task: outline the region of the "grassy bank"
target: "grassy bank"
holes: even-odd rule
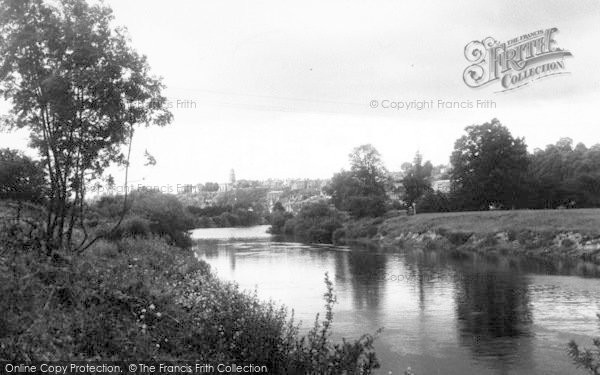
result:
[[[400,216],[392,218],[386,221],[386,226],[393,227],[398,226],[408,231],[421,232],[442,228],[452,232],[467,232],[478,234],[496,233],[506,231],[519,231],[525,229],[537,232],[544,232],[548,231],[565,232],[573,231],[594,236],[600,235],[600,209],[571,209],[569,210],[523,210],[501,211],[486,211],[443,213],[427,213],[410,216]]]
[[[428,247],[437,247],[444,246],[466,250],[489,252],[494,251],[526,255],[558,257],[587,260],[600,264],[600,209],[576,209],[572,210],[523,210],[421,214],[410,216],[398,216],[386,220],[379,226],[377,234],[372,239],[387,247],[422,245]]]
[[[173,246],[168,239],[150,235],[98,241],[81,255],[58,250],[49,256],[44,255],[35,244],[36,233],[28,230],[28,225],[14,219],[10,212],[0,224],[0,361],[108,360],[123,361],[185,361],[206,363],[266,366],[270,373],[369,373],[378,365],[373,348],[373,336],[365,335],[357,340],[333,343],[330,338],[335,298],[329,280],[325,282],[325,314],[315,320],[313,328],[305,335],[299,335],[298,325],[284,307],[260,300],[254,295],[241,290],[234,284],[217,279],[206,263],[195,258],[193,250]]]

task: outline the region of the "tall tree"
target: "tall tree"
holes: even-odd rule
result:
[[[451,179],[455,196],[460,201],[459,206],[463,209],[487,209],[489,205],[501,205],[507,208],[518,206],[521,199],[529,161],[525,141],[521,138],[514,138],[508,129],[501,124],[496,118],[489,123],[470,126],[465,129],[467,134],[457,140],[451,158],[452,166]]]
[[[386,209],[387,196],[385,187],[388,180],[387,171],[381,159],[379,152],[371,145],[367,144],[355,148],[349,156],[351,168],[350,171],[342,171],[334,175],[327,191],[332,197],[333,204],[340,210],[347,211],[354,217],[378,216],[384,213]]]
[[[160,94],[163,86],[160,80],[151,76],[146,58],[135,52],[129,45],[124,30],[110,26],[113,19],[111,10],[102,4],[91,5],[82,0],[45,1],[41,0],[0,0],[0,92],[12,105],[12,116],[6,125],[13,128],[26,128],[30,130],[32,145],[37,148],[43,160],[50,186],[46,224],[46,241],[49,251],[66,245],[70,248],[74,225],[82,221],[86,183],[100,176],[109,163],[126,161],[128,153],[123,154],[121,147],[129,142],[129,151],[135,125],[164,125],[170,122],[172,116],[166,108],[166,98]]]
[[[404,165],[405,169],[405,174],[402,180],[402,183],[404,187],[404,199],[407,204],[411,205],[427,192],[431,190],[431,177],[433,169],[433,166],[429,160],[423,164],[423,159],[421,154],[417,152],[412,164]]]

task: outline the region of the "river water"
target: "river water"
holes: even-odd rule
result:
[[[327,271],[333,282],[338,301],[334,308],[334,337],[358,338],[362,334],[384,328],[375,345],[381,364],[380,374],[401,374],[409,365],[417,375],[514,374],[586,374],[572,366],[566,354],[566,344],[573,338],[589,347],[592,337],[600,335],[600,320],[595,316],[600,310],[600,270],[588,264],[546,263],[524,259],[496,257],[486,259],[480,256],[456,258],[443,251],[406,250],[398,253],[380,252],[331,246],[315,246],[275,240],[266,233],[267,225],[250,228],[198,229],[193,232],[199,257],[209,263],[220,278],[237,282],[241,288],[256,292],[260,298],[273,300],[294,309],[296,318],[302,320],[304,329],[310,329],[316,313],[323,311],[324,275]]]

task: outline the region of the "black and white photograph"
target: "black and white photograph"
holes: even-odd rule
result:
[[[562,375],[600,375],[600,0],[531,0],[319,0],[0,0],[0,374],[91,374]]]

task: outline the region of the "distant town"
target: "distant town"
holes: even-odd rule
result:
[[[285,210],[295,214],[308,203],[331,198],[326,192],[326,188],[330,183],[332,179],[317,179],[299,178],[256,180],[236,179],[235,170],[231,169],[229,181],[220,183],[212,182],[185,185],[177,191],[177,196],[184,205],[204,208],[218,205],[223,195],[233,193],[237,191],[259,190],[263,192],[261,202],[271,211],[277,202],[280,202]],[[405,176],[410,165],[406,165],[402,170],[388,173],[389,182],[386,186],[386,193],[391,201],[403,205],[404,188],[402,181]],[[449,177],[450,165],[439,165],[432,168],[431,183],[432,190],[444,193],[449,193],[451,184]]]

